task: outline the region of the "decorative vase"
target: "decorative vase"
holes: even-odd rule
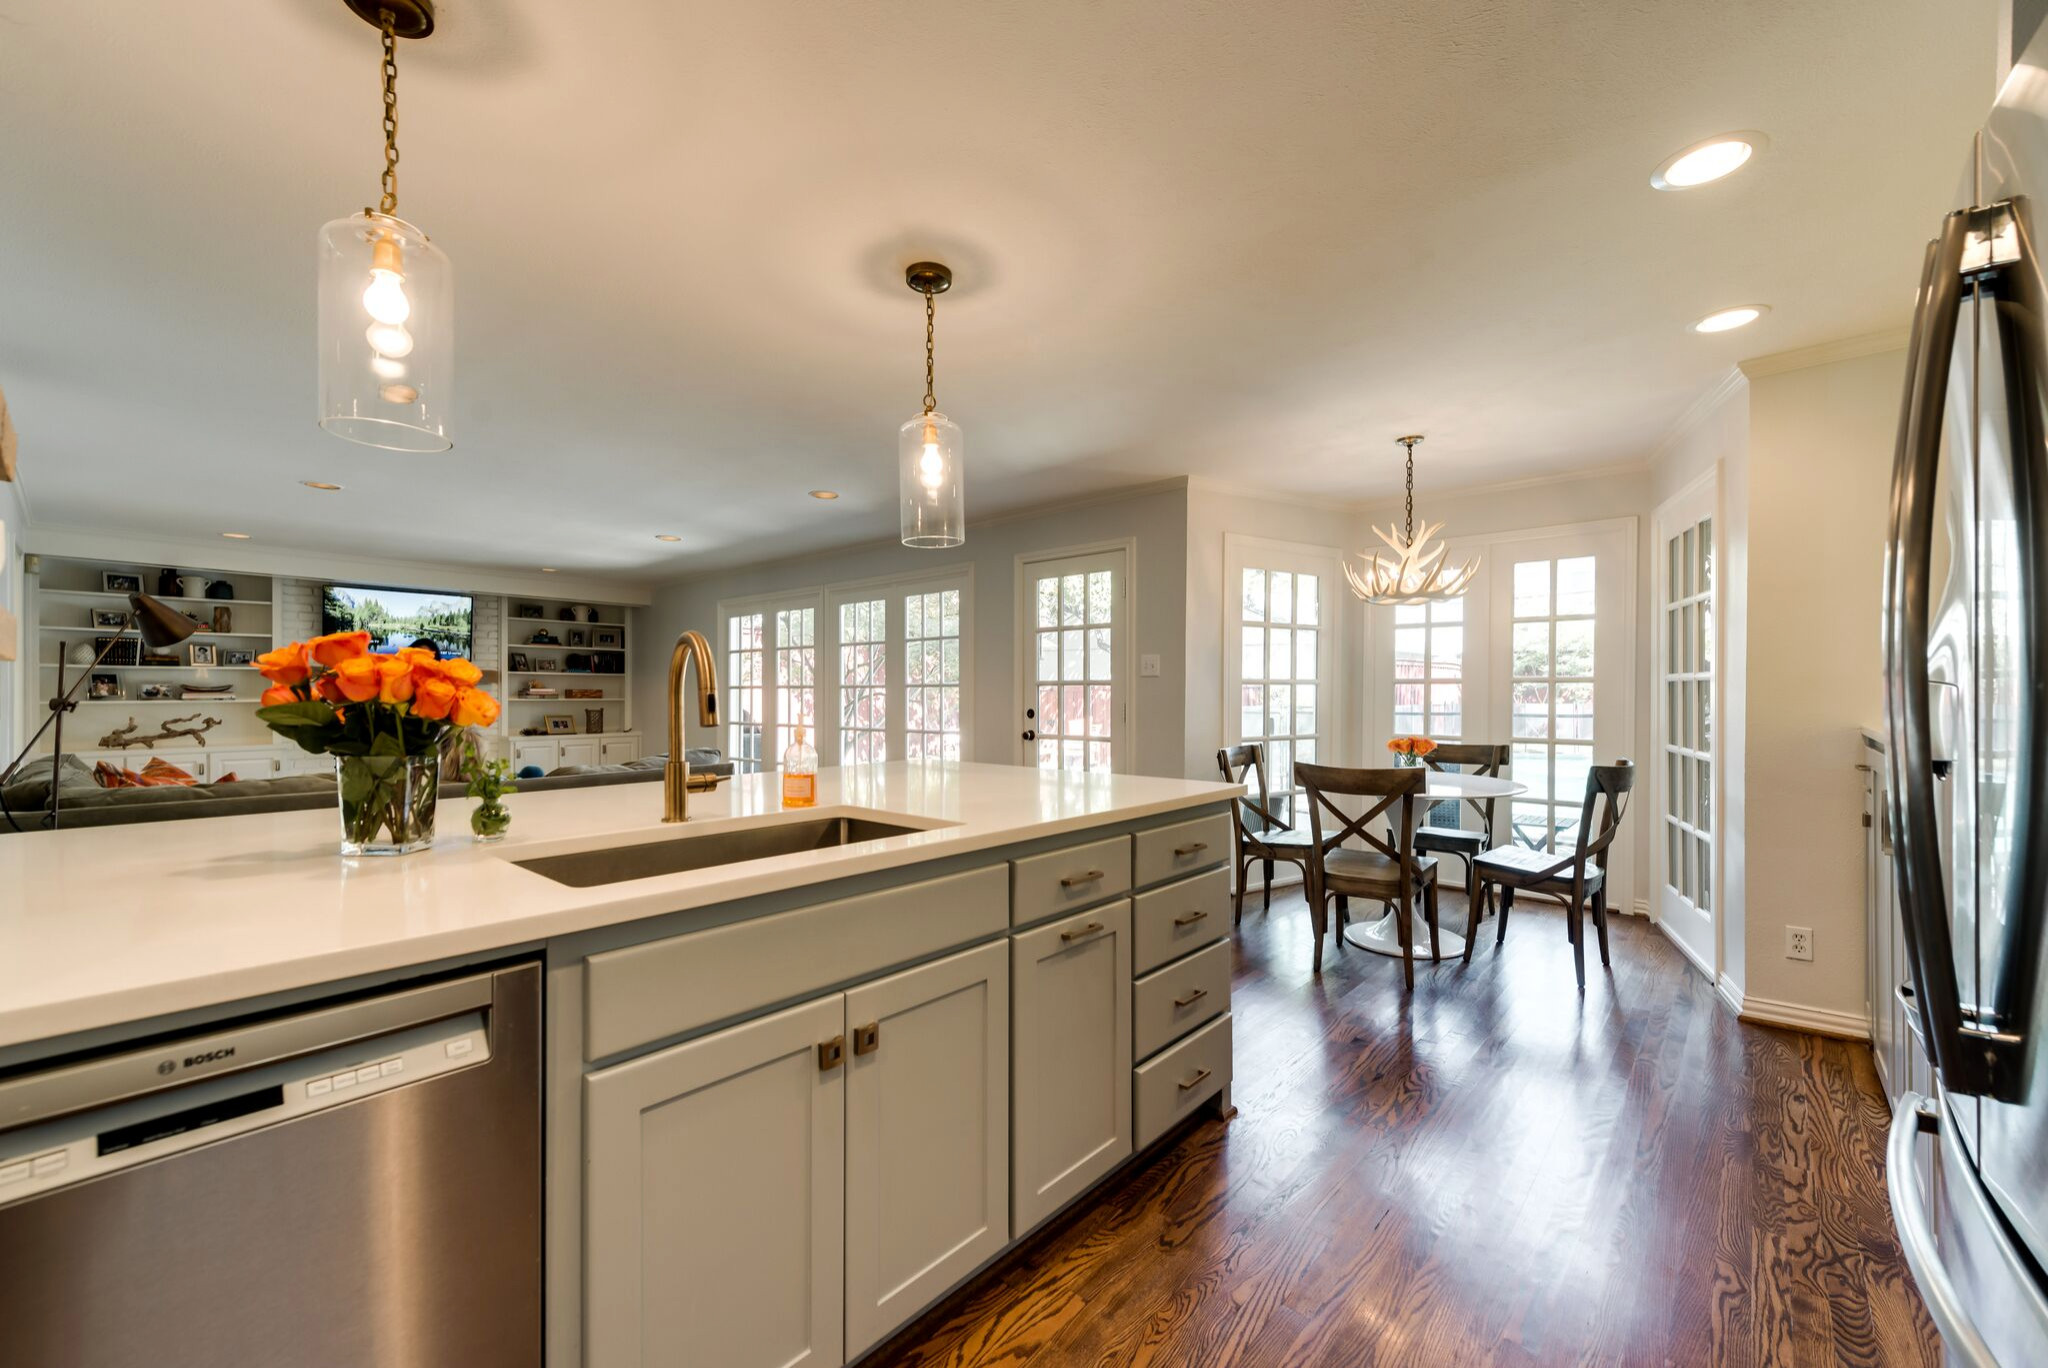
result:
[[[182,597],[203,598],[211,582],[207,576],[180,576],[178,581]]]
[[[472,812],[470,822],[475,839],[480,843],[495,842],[504,839],[511,820],[510,810],[494,800],[483,802]]]
[[[338,756],[337,773],[342,833],[341,852],[344,856],[399,855],[427,848],[433,843],[438,785],[438,756]]]

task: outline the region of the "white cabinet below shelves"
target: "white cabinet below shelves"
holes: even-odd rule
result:
[[[535,737],[515,736],[511,738],[511,753],[515,774],[530,765],[540,768],[544,775],[567,765],[590,766],[623,764],[640,758],[642,741],[638,735],[578,735],[559,737]]]

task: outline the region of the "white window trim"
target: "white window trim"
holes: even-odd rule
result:
[[[888,604],[886,642],[890,655],[888,753],[892,761],[904,758],[904,629],[901,599],[908,594],[958,589],[961,597],[961,753],[963,761],[973,759],[973,565],[966,564],[938,573],[900,574],[806,586],[718,601],[714,653],[721,675],[719,747],[729,749],[728,693],[737,683],[725,677],[732,618],[757,613],[765,615],[763,703],[764,750],[772,750],[780,719],[772,616],[778,611],[807,608],[817,609],[815,689],[816,722],[811,742],[819,753],[821,766],[836,766],[840,752],[839,607],[846,602],[881,598]],[[780,755],[763,754],[763,769],[779,768]]]
[[[1726,571],[1726,529],[1719,497],[1719,465],[1704,471],[1652,512],[1650,537],[1651,561],[1650,757],[1644,763],[1653,763],[1647,820],[1656,823],[1650,838],[1647,912],[1691,963],[1713,983],[1725,959],[1727,885],[1726,881],[1721,692],[1725,623],[1722,608]],[[1708,916],[1712,930],[1713,964],[1702,962],[1697,949],[1662,925],[1661,892],[1668,879],[1668,838],[1663,828],[1669,800],[1665,739],[1669,722],[1662,668],[1669,645],[1666,600],[1669,576],[1667,540],[1697,523],[1702,496],[1713,523],[1712,543],[1715,580],[1708,598],[1715,623],[1714,667],[1707,680],[1712,728],[1707,749],[1710,780],[1708,844],[1712,866],[1712,902]]]
[[[1225,532],[1221,615],[1223,732],[1226,746],[1244,743],[1240,702],[1242,681],[1239,597],[1243,571],[1248,568],[1314,573],[1327,586],[1322,597],[1319,652],[1325,653],[1318,666],[1318,708],[1322,726],[1318,734],[1318,763],[1339,764],[1350,752],[1346,698],[1352,698],[1345,609],[1356,601],[1342,572],[1343,552],[1336,548]]]
[[[1036,769],[1038,761],[1034,742],[1026,742],[1022,736],[1032,720],[1025,717],[1026,709],[1035,707],[1035,692],[1027,692],[1025,681],[1036,657],[1026,649],[1028,633],[1035,630],[1034,606],[1029,600],[1029,567],[1035,564],[1079,556],[1123,552],[1124,565],[1122,592],[1123,630],[1113,652],[1117,659],[1117,678],[1126,683],[1115,699],[1116,713],[1112,728],[1111,773],[1128,773],[1136,762],[1137,744],[1132,729],[1131,701],[1136,681],[1137,538],[1131,537],[1017,553],[1014,559],[1012,580],[1014,588],[1011,671],[1014,728],[1013,763]]]

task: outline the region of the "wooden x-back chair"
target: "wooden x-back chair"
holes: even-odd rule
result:
[[[1467,898],[1476,900],[1480,893],[1474,881],[1473,862],[1493,844],[1497,798],[1465,798],[1452,801],[1469,804],[1481,819],[1481,830],[1470,830],[1453,826],[1419,825],[1416,835],[1416,848],[1419,853],[1457,856],[1464,865]],[[1475,777],[1495,778],[1510,763],[1510,744],[1444,742],[1422,759],[1432,772],[1456,772]]]
[[[1265,879],[1262,907],[1269,911],[1276,861],[1301,867],[1306,884],[1311,842],[1309,833],[1296,829],[1290,820],[1274,812],[1266,776],[1263,744],[1249,743],[1220,749],[1216,757],[1226,782],[1244,783],[1250,791],[1236,801],[1236,895],[1234,923],[1241,923],[1245,888],[1252,865],[1262,862]]]
[[[1582,910],[1590,903],[1603,968],[1609,965],[1606,874],[1610,848],[1619,830],[1636,772],[1627,758],[1610,765],[1590,768],[1573,851],[1560,857],[1555,853],[1512,844],[1481,853],[1474,866],[1483,887],[1500,886],[1496,944],[1503,944],[1516,890],[1537,892],[1563,901],[1579,989],[1584,992],[1585,980]],[[1465,957],[1469,961],[1479,925],[1480,898],[1470,897]],[[1596,801],[1605,799],[1597,829],[1595,823]]]
[[[1294,771],[1306,790],[1313,841],[1308,869],[1310,910],[1315,937],[1314,968],[1320,970],[1323,940],[1328,923],[1326,900],[1335,896],[1341,912],[1347,899],[1354,897],[1389,904],[1394,910],[1403,957],[1404,982],[1411,991],[1415,977],[1410,908],[1419,893],[1428,923],[1432,958],[1438,955],[1437,860],[1415,853],[1416,802],[1426,783],[1426,772],[1420,768],[1352,769],[1298,763]],[[1331,794],[1379,799],[1360,816],[1352,819],[1330,799]],[[1390,838],[1374,835],[1372,823],[1392,809]],[[1365,850],[1340,848],[1344,840],[1356,836],[1368,846]],[[1322,825],[1326,811],[1339,828],[1326,839]]]

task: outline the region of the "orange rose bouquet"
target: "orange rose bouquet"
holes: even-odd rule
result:
[[[1420,765],[1424,757],[1434,752],[1438,743],[1426,737],[1418,736],[1397,736],[1387,741],[1387,749],[1395,755],[1397,766],[1411,767]]]
[[[437,659],[431,651],[409,647],[388,655],[369,651],[369,632],[333,633],[259,655],[255,666],[271,684],[262,696],[258,719],[308,752],[337,756],[345,854],[402,853],[431,844],[440,753],[461,729],[492,724],[501,711],[497,701],[476,687],[483,673],[468,659]]]

